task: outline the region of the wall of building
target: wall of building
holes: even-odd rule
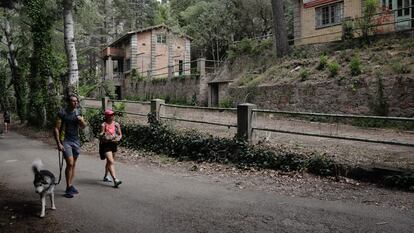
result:
[[[129,97],[138,97],[141,99],[148,99],[157,98],[166,99],[172,102],[185,102],[189,103],[195,98],[201,102],[206,98],[200,91],[200,78],[191,78],[187,77],[183,78],[169,80],[165,79],[152,81],[151,80],[137,81],[133,81],[126,83],[128,89],[125,95]]]
[[[141,72],[145,77],[147,70],[151,69],[151,60],[152,56],[155,56],[152,69],[154,70],[153,75],[157,75],[157,77],[166,77],[168,72],[169,56],[174,67],[174,71],[176,71],[176,75],[178,75],[179,65],[179,60],[186,61],[186,55],[191,53],[185,49],[190,46],[186,46],[186,38],[180,37],[174,34],[163,28],[162,28],[151,31],[137,33],[137,43],[138,47],[136,63],[137,71]],[[156,39],[157,34],[167,35],[167,44],[157,43]],[[151,45],[154,41],[155,46]]]
[[[377,78],[361,77],[337,80],[329,80],[324,82],[314,83],[310,83],[304,82],[300,83],[253,87],[233,87],[229,89],[229,97],[235,104],[247,102],[257,104],[259,108],[292,111],[316,112],[325,113],[340,113],[353,114],[378,115],[380,111],[388,111],[390,116],[395,116],[414,117],[414,98],[412,94],[414,91],[414,77],[406,75],[402,76],[382,77],[382,89],[381,89]],[[380,104],[381,100],[390,106],[386,110]]]
[[[295,33],[299,35],[304,39],[296,40],[296,44],[305,44],[322,43],[332,41],[340,40],[342,36],[342,25],[338,25],[317,29],[316,28],[316,23],[315,16],[317,7],[324,6],[320,5],[313,7],[305,8],[301,0],[300,3],[296,6],[300,7],[301,16],[300,17],[300,33]],[[362,12],[361,7],[361,0],[345,0],[343,1],[333,1],[328,4],[339,2],[344,2],[344,17],[349,17],[353,18],[360,17]]]

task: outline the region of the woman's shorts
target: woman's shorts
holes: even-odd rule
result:
[[[4,123],[6,123],[10,124],[10,119],[6,119],[5,118]]]
[[[113,153],[117,152],[117,143],[113,142],[107,142],[105,143],[100,143],[99,146],[99,152],[101,160],[105,160],[106,159],[106,155],[104,155],[108,152],[113,152]]]

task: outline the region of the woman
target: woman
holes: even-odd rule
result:
[[[105,174],[103,181],[110,182],[113,180],[115,189],[122,183],[122,181],[116,178],[115,170],[114,165],[114,158],[117,151],[117,145],[120,140],[122,136],[121,128],[119,123],[115,122],[115,113],[111,110],[106,110],[104,114],[106,120],[101,124],[100,141],[99,150],[100,156],[102,160],[106,159]],[[113,179],[111,180],[108,176],[108,171]]]
[[[9,111],[7,110],[5,110],[4,113],[3,117],[4,119],[4,133],[8,133],[11,121],[11,115]]]

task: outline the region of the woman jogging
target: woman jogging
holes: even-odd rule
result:
[[[104,114],[105,120],[101,126],[100,139],[99,150],[100,156],[102,160],[106,159],[105,172],[103,181],[110,182],[113,180],[115,189],[123,182],[116,178],[115,170],[114,165],[114,158],[117,151],[117,145],[120,140],[122,136],[121,128],[119,123],[115,122],[114,117],[115,119],[115,113],[111,110],[106,110]],[[108,176],[108,171],[113,179],[111,180]]]

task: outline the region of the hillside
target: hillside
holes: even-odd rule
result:
[[[260,42],[248,40],[243,41],[233,47],[229,55],[229,61],[220,73],[216,80],[222,79],[233,80],[229,87],[227,99],[234,104],[242,102],[252,102],[264,108],[268,108],[285,110],[363,114],[407,116],[414,116],[414,69],[414,38],[387,38],[379,39],[370,45],[359,46],[356,41],[354,44],[337,43],[315,46],[305,46],[294,48],[290,56],[283,59],[277,59],[273,57],[271,42],[267,41]]]

